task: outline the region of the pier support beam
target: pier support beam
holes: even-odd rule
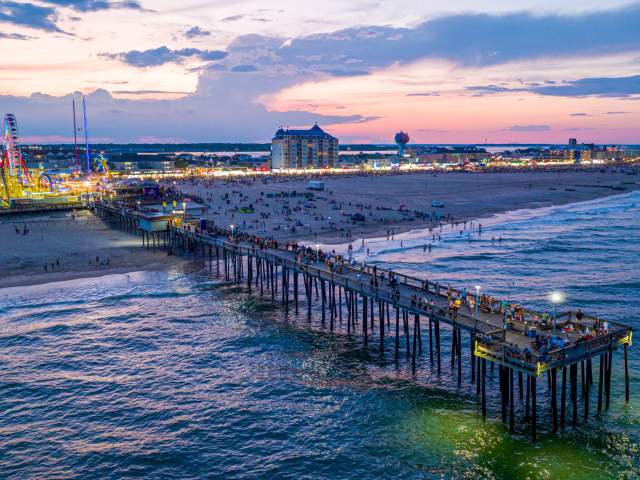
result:
[[[625,386],[625,401],[629,403],[630,397],[629,379],[628,362],[628,345],[624,343],[624,364]]]
[[[567,375],[566,367],[562,367],[562,372],[561,397],[560,421],[560,427],[563,431],[565,427],[566,405],[566,379]]]
[[[535,444],[537,437],[537,403],[536,380],[537,380],[535,375],[530,376],[531,382],[531,425],[532,439]]]

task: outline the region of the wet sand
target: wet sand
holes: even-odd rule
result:
[[[434,213],[442,217],[450,215],[457,220],[477,219],[516,209],[534,208],[578,202],[621,193],[640,188],[640,176],[616,171],[597,172],[581,171],[563,172],[471,173],[442,173],[435,175],[430,173],[333,176],[324,177],[325,191],[314,193],[314,200],[309,200],[301,197],[277,198],[268,196],[284,192],[307,192],[308,179],[273,177],[250,179],[180,181],[175,186],[186,194],[194,194],[206,201],[207,213],[196,213],[222,226],[231,225],[248,232],[285,240],[314,240],[327,244],[341,243],[365,237],[384,237],[389,230],[399,233],[417,228],[435,227]],[[364,222],[351,222],[351,214],[364,215]],[[242,213],[241,208],[252,206],[255,213]],[[442,202],[443,208],[432,208],[432,201]],[[415,211],[431,216],[428,219],[416,217]]]
[[[140,270],[151,270],[184,263],[184,259],[166,255],[166,252],[153,252],[142,247],[140,238],[112,229],[88,212],[80,211],[74,220],[69,212],[64,212],[2,218],[0,222],[0,288],[45,283]],[[16,233],[16,227],[23,233],[25,224],[29,234]]]
[[[285,240],[316,241],[325,244],[342,244],[360,239],[385,237],[390,230],[396,233],[434,226],[433,214],[453,216],[456,220],[480,218],[516,209],[541,207],[583,201],[640,188],[640,177],[613,172],[524,172],[520,173],[463,174],[357,175],[328,177],[324,179],[326,190],[314,193],[313,200],[303,197],[277,198],[269,195],[294,191],[307,193],[308,179],[265,177],[251,179],[182,181],[175,185],[185,193],[198,195],[206,201],[205,217],[219,225],[235,227],[256,234]],[[168,255],[163,251],[154,252],[143,247],[140,238],[111,228],[84,210],[74,219],[69,212],[0,218],[0,288],[44,283],[140,270],[152,270],[187,264],[187,259]],[[355,212],[363,215],[365,221],[353,223],[351,217]],[[434,200],[444,203],[444,208],[431,208]],[[252,206],[254,213],[241,213],[240,208]],[[16,227],[22,232],[26,224],[28,235],[16,234]],[[415,211],[430,216],[417,218]]]

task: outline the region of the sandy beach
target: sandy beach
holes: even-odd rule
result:
[[[151,270],[184,263],[184,259],[171,256],[167,256],[165,252],[153,252],[142,247],[140,238],[112,229],[88,212],[82,211],[73,216],[70,212],[51,213],[25,216],[5,217],[0,223],[0,288],[45,283],[140,270]],[[27,233],[23,233],[26,225]]]
[[[435,225],[438,220],[450,216],[457,220],[477,219],[512,210],[565,204],[593,199],[640,188],[640,178],[625,171],[563,171],[555,172],[480,173],[432,173],[327,176],[322,179],[326,186],[324,191],[314,193],[313,200],[301,196],[277,197],[284,192],[308,193],[308,178],[259,177],[255,179],[237,178],[226,180],[189,180],[176,182],[174,187],[187,195],[196,195],[206,202],[207,212],[190,209],[192,215],[203,216],[221,226],[233,225],[244,231],[285,240],[314,240],[328,244],[336,244],[364,237],[383,237],[391,231],[398,233],[417,228],[428,228]],[[364,221],[352,222],[352,214],[362,214]],[[432,201],[442,202],[443,208],[432,208]]]
[[[324,178],[326,189],[306,198],[308,179],[275,177],[237,178],[230,180],[190,180],[177,182],[174,187],[188,195],[197,195],[206,202],[204,214],[201,205],[193,203],[188,211],[195,217],[203,216],[219,225],[229,226],[260,235],[286,240],[315,241],[327,244],[347,243],[364,237],[377,238],[418,228],[428,228],[447,217],[459,220],[480,218],[512,210],[570,203],[626,192],[640,187],[638,176],[619,172],[522,172],[524,173],[366,175],[335,176]],[[73,215],[69,212],[24,216],[6,216],[0,220],[0,288],[44,283],[140,270],[152,270],[187,264],[187,259],[167,255],[164,251],[154,252],[143,247],[140,238],[111,228],[86,210]],[[352,214],[361,214],[365,222],[352,222]],[[432,201],[442,202],[444,208],[432,208]],[[278,196],[296,191],[300,196]]]

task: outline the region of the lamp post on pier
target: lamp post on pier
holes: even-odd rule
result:
[[[554,336],[555,335],[556,329],[557,315],[557,311],[558,305],[562,303],[565,298],[563,292],[555,291],[550,294],[549,299],[554,305],[553,331]]]
[[[478,318],[478,309],[479,299],[479,295],[481,288],[480,284],[475,286],[476,292],[475,312],[474,314],[475,318],[476,325],[477,324]]]

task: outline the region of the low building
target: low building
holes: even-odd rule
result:
[[[308,130],[279,129],[272,140],[271,152],[272,156],[272,168],[277,170],[290,169],[332,168],[338,163],[339,147],[339,141],[316,125]]]

